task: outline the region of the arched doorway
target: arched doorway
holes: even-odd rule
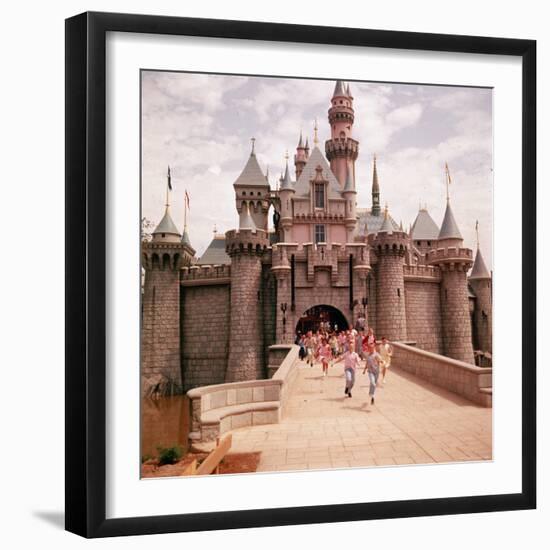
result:
[[[298,320],[296,327],[296,333],[304,334],[309,331],[316,331],[320,329],[322,325],[330,328],[330,330],[347,330],[349,325],[344,315],[335,307],[328,305],[321,304],[312,307],[305,311]]]

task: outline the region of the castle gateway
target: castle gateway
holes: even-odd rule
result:
[[[197,260],[186,228],[181,235],[171,217],[168,200],[164,216],[149,241],[142,244],[142,265],[145,273],[142,308],[142,373],[145,380],[159,380],[183,391],[197,386],[267,377],[267,351],[272,344],[293,342],[297,330],[315,329],[321,321],[345,329],[364,315],[377,334],[395,341],[414,341],[419,348],[474,364],[474,350],[491,352],[491,305],[492,281],[478,246],[475,260],[472,250],[465,247],[448,198],[443,222],[439,228],[425,208],[420,210],[409,232],[395,222],[387,208],[381,210],[376,158],[373,163],[371,208],[357,208],[355,162],[359,153],[359,142],[353,138],[354,110],[350,85],[337,81],[328,113],[331,135],[321,152],[316,131],[312,147],[300,137],[294,158],[294,177],[288,164],[276,188],[271,187],[256,158],[254,146],[240,176],[234,181],[235,204],[239,217],[238,228],[214,238],[202,257]],[[268,215],[272,206],[274,229],[268,231]]]

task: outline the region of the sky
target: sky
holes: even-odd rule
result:
[[[186,189],[191,200],[186,222],[191,242],[199,257],[211,241],[214,228],[220,233],[236,227],[238,222],[233,187],[249,156],[253,136],[257,158],[264,172],[268,167],[272,188],[284,167],[286,150],[292,159],[301,131],[312,147],[314,120],[318,120],[320,147],[324,152],[324,142],[331,136],[327,116],[335,81],[142,71],[142,215],[156,224],[164,214],[167,165],[171,167],[173,190],[170,195],[172,217],[181,232],[184,224],[184,194]],[[355,119],[352,136],[359,141],[359,157],[355,163],[358,208],[371,207],[372,161],[376,153],[382,205],[388,204],[390,214],[407,229],[414,221],[420,205],[425,206],[436,223],[441,226],[446,202],[445,165],[447,161],[451,177],[450,194],[452,207],[466,246],[477,249],[475,226],[478,219],[480,246],[488,268],[492,270],[492,185],[492,89],[350,81],[354,101]]]

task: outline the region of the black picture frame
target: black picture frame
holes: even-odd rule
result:
[[[107,13],[84,13],[66,20],[66,399],[66,529],[84,537],[99,537],[331,522],[528,509],[536,506],[536,309],[536,41],[528,40],[280,24]],[[521,329],[524,342],[530,342],[522,348],[522,488],[521,493],[466,497],[318,506],[106,519],[106,411],[106,154],[105,149],[106,127],[106,33],[110,31],[323,44],[503,55],[520,57],[522,61],[522,318]]]

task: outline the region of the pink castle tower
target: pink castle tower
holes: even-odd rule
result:
[[[352,171],[351,177],[355,183],[355,161],[358,155],[358,142],[352,138],[352,131],[354,120],[353,97],[351,94],[349,84],[345,85],[342,80],[338,80],[331,101],[331,106],[328,112],[328,118],[331,129],[331,139],[326,141],[325,146],[326,157],[329,160],[331,169],[339,182],[342,188],[345,186],[348,174],[348,169]]]
[[[306,140],[305,146],[304,144],[301,131],[299,141],[294,158],[295,169],[296,177],[296,181],[299,178],[307,162],[309,154],[309,148]]]

